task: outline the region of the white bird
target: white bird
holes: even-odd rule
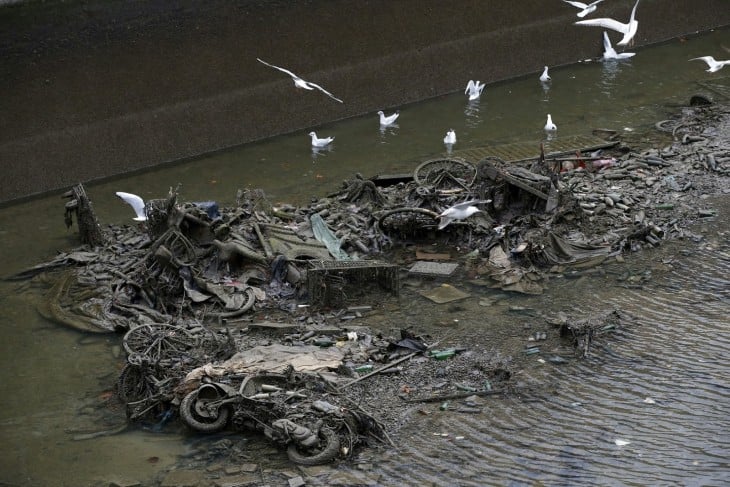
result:
[[[383,111],[378,111],[377,114],[379,115],[380,119],[380,126],[383,127],[391,125],[396,121],[399,116],[399,112],[397,111],[392,114],[388,116],[385,115]]]
[[[553,122],[550,114],[547,115],[547,120],[545,125],[544,128],[545,131],[556,131],[557,127]]]
[[[325,147],[331,143],[334,139],[334,137],[320,138],[317,137],[316,133],[313,131],[308,134],[311,138],[311,143],[312,147],[319,148]]]
[[[121,199],[128,204],[135,210],[136,216],[133,220],[135,221],[142,222],[147,221],[147,217],[145,211],[145,203],[143,199],[137,195],[129,193],[123,192],[116,192],[115,194]]]
[[[545,83],[551,81],[551,78],[548,73],[548,66],[546,66],[545,65],[544,70],[539,79],[542,83]]]
[[[479,98],[485,86],[485,84],[478,81],[470,80],[467,85],[464,93],[469,95],[468,99],[471,101],[475,100]]]
[[[617,53],[612,46],[609,38],[607,32],[603,31],[603,37],[604,49],[603,60],[615,60],[626,59],[631,57],[635,55],[635,53],[629,52]]]
[[[341,103],[344,101],[336,97],[326,90],[319,85],[312,82],[306,81],[292,72],[288,70],[268,63],[259,58],[256,59],[263,64],[283,72],[291,76],[294,83],[295,87],[304,89],[309,90],[317,89],[324,93],[331,98]]]
[[[623,46],[628,44],[632,40],[638,29],[638,22],[635,18],[636,9],[640,0],[637,0],[633,8],[629,21],[625,24],[610,18],[599,18],[579,21],[575,22],[575,25],[591,26],[597,26],[616,31],[623,34],[623,38],[616,44]]]
[[[705,70],[708,72],[714,72],[718,71],[727,65],[730,65],[730,60],[717,61],[711,56],[703,56],[697,58],[689,59],[692,60],[701,60],[707,63],[709,69]]]
[[[593,12],[597,9],[597,5],[604,0],[597,0],[589,4],[581,2],[568,0],[562,0],[565,2],[577,8],[582,9],[581,11],[577,13],[577,16],[582,18],[589,14]]]
[[[472,200],[457,204],[446,209],[439,215],[435,218],[440,220],[438,227],[439,230],[443,229],[455,220],[462,220],[467,218],[475,213],[484,211],[476,207],[477,204],[486,204],[491,202],[491,200]]]
[[[455,144],[456,142],[456,135],[454,130],[450,129],[447,133],[443,140],[444,144],[451,145]]]

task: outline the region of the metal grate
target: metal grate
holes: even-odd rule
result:
[[[334,261],[314,260],[308,262],[307,279],[307,286],[311,303],[320,305],[341,306],[346,302],[367,291],[383,289],[397,296],[399,288],[398,265],[375,261]]]
[[[506,162],[519,162],[538,158],[540,153],[540,142],[522,142],[506,144],[454,151],[451,156],[462,158],[470,162],[475,163],[487,157],[497,157]],[[563,136],[551,141],[543,141],[546,158],[567,154],[572,154],[578,151],[585,152],[613,146],[616,142],[607,141],[599,137],[591,135]]]

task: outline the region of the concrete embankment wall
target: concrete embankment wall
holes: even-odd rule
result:
[[[543,65],[567,64],[601,54],[601,29],[574,26],[577,9],[557,0],[353,0],[227,1],[29,0],[20,2],[0,1],[0,168],[0,202],[7,202],[85,182],[138,170],[333,121],[461,90],[470,78],[493,82],[540,71]],[[638,24],[637,47],[730,24],[729,0],[641,0],[637,12]],[[295,90],[289,78],[256,62],[257,57],[290,69],[306,79],[317,82],[345,101],[342,105],[319,94]],[[600,4],[600,15],[627,21],[635,0],[614,0]]]

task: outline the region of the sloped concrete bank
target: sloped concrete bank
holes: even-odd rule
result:
[[[0,204],[89,181],[135,171],[327,122],[449,93],[463,88],[464,81],[478,73],[483,81],[494,82],[538,71],[543,64],[560,65],[597,54],[595,29],[565,29],[575,18],[575,8],[538,0],[484,2],[477,0],[413,0],[207,1],[43,1],[0,2],[0,53],[4,62],[0,78],[0,160],[4,177],[0,179]],[[639,7],[644,19],[635,44],[649,44],[730,24],[730,11],[725,0],[644,0]],[[257,57],[292,69],[305,78],[315,79],[346,102],[322,103],[322,98],[293,90],[290,80],[256,62]],[[602,15],[621,19],[630,13],[634,0],[615,0],[602,7]],[[484,80],[484,66],[489,66],[489,78]]]

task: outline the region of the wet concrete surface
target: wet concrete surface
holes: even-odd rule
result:
[[[0,159],[6,175],[0,182],[0,203],[67,187],[79,181],[90,181],[172,162],[275,135],[462,90],[465,80],[478,77],[489,83],[540,71],[543,65],[561,65],[600,55],[600,29],[573,26],[576,11],[568,5],[547,6],[544,1],[498,2],[487,7],[482,2],[461,0],[447,3],[432,1],[348,1],[266,2],[124,2],[21,2],[0,8],[3,67],[0,85],[2,90],[0,130]],[[639,46],[730,24],[730,14],[723,0],[706,0],[690,3],[674,0],[659,0],[639,5],[640,28],[635,42]],[[256,56],[285,67],[322,85],[346,102],[340,105],[319,93],[294,90],[288,77],[256,62]],[[602,14],[620,19],[628,16],[634,1],[625,0],[602,7]]]

